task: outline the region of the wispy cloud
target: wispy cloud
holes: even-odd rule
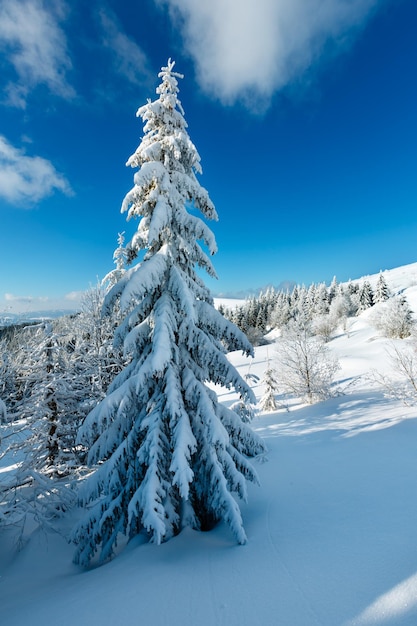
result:
[[[67,293],[65,296],[65,300],[66,300],[79,303],[85,293],[85,291],[74,291]]]
[[[111,10],[102,8],[99,12],[98,16],[102,32],[102,44],[112,52],[113,63],[115,71],[133,84],[142,84],[149,81],[153,76],[149,67],[147,56],[138,44],[124,32],[121,25]]]
[[[193,0],[155,0],[160,4],[168,5],[172,16],[183,35],[185,48],[195,62],[198,81],[204,91],[226,103],[242,100],[249,104],[255,100],[268,101],[275,92],[297,79],[316,62],[323,50],[324,45],[329,41],[338,42],[362,23],[369,13],[381,0],[264,0],[211,0],[207,2],[197,2]]]
[[[28,95],[37,85],[46,85],[52,94],[68,99],[75,97],[75,92],[67,80],[67,73],[71,68],[71,61],[68,53],[65,34],[59,23],[65,17],[65,4],[60,0],[53,0],[46,2],[39,0],[2,0],[0,4],[0,49],[6,62],[13,68],[15,76],[4,87],[6,95],[6,103],[16,107],[25,108]]]
[[[39,156],[27,156],[23,150],[17,148],[10,144],[5,137],[0,135],[0,197],[9,203],[24,208],[31,208],[35,203],[52,194],[56,190],[68,195],[72,194],[71,186],[62,174],[58,173],[51,162]]]
[[[48,302],[49,298],[47,297],[22,296],[6,293],[4,297],[7,303],[8,302],[21,305],[22,304],[33,304],[37,303],[43,305]]]
[[[32,313],[42,313],[50,316],[55,317],[58,312],[61,314],[65,312],[81,310],[81,302],[80,297],[55,296],[44,296],[18,295],[10,293],[5,293],[0,299],[0,317],[5,314],[22,315],[26,315]],[[83,293],[79,292],[79,296]]]

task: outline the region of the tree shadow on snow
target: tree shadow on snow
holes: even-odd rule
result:
[[[327,432],[343,437],[351,437],[366,432],[389,428],[396,425],[405,420],[417,417],[417,409],[406,407],[399,402],[385,398],[382,392],[373,390],[363,390],[344,396],[340,396],[315,404],[306,406],[286,412],[276,412],[264,415],[256,420],[254,426],[258,433],[265,437],[278,436],[291,436],[298,437]]]

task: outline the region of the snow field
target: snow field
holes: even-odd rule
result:
[[[390,372],[386,350],[389,342],[376,333],[366,313],[350,322],[348,335],[341,332],[327,345],[341,363],[336,382],[345,393],[310,407],[293,400],[290,409],[255,416],[253,427],[266,441],[268,453],[255,464],[261,487],[248,484],[249,501],[241,507],[249,543],[238,547],[225,523],[205,534],[187,530],[161,546],[146,543],[142,537],[136,537],[113,561],[99,568],[83,571],[71,563],[74,548],[64,539],[74,520],[66,519],[59,534],[26,531],[27,541],[17,553],[15,529],[0,530],[0,602],[3,624],[10,626],[39,626],[49,622],[64,626],[83,625],[173,626],[277,626],[415,626],[417,620],[417,410],[386,398],[366,375],[373,369]],[[255,374],[262,380],[268,356],[273,365],[274,345],[257,347],[253,361],[234,353],[229,356],[242,375]],[[417,310],[417,294],[413,285],[403,287],[413,310]],[[230,405],[237,397],[219,388],[220,399]],[[252,385],[258,399],[263,393],[261,382]]]

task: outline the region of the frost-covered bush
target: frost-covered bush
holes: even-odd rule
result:
[[[370,376],[371,380],[381,386],[386,396],[393,399],[399,400],[407,406],[417,406],[417,343],[414,341],[400,346],[393,343],[387,351],[391,368],[391,372],[387,374],[382,374],[377,371],[373,371]]]
[[[393,338],[403,339],[411,335],[413,329],[415,324],[412,312],[405,297],[403,296],[397,296],[391,298],[386,302],[378,306],[371,319],[372,323],[379,332],[388,338],[395,339]]]
[[[311,326],[313,333],[317,336],[321,338],[326,342],[330,341],[332,335],[335,331],[338,325],[338,320],[333,316],[329,314],[321,315],[313,318]]]
[[[327,398],[334,394],[332,387],[335,375],[340,366],[337,360],[332,357],[325,343],[319,338],[312,336],[311,325],[302,320],[293,320],[283,330],[282,336],[278,342],[276,351],[280,384],[285,391],[303,399],[310,404]]]

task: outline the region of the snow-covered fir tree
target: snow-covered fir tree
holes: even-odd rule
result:
[[[120,532],[131,537],[143,530],[155,544],[168,539],[188,525],[198,529],[206,529],[223,519],[231,528],[238,542],[243,544],[246,539],[239,506],[233,494],[246,499],[246,480],[257,482],[256,473],[247,458],[263,452],[263,443],[237,414],[219,403],[215,392],[206,383],[217,383],[233,389],[248,402],[255,401],[251,389],[226,358],[226,351],[239,349],[250,355],[253,350],[245,335],[215,309],[210,293],[195,271],[198,265],[214,277],[215,272],[208,256],[198,242],[203,241],[212,255],[216,250],[214,235],[197,213],[208,219],[217,219],[216,212],[207,192],[198,182],[196,174],[201,172],[199,155],[189,137],[182,107],[178,97],[178,78],[183,77],[173,71],[174,63],[170,59],[159,75],[161,82],[157,89],[158,98],[140,108],[136,114],[144,120],[144,137],[127,164],[141,169],[135,174],[133,188],[125,197],[122,208],[130,218],[139,218],[138,228],[127,246],[128,260],[138,262],[125,271],[106,296],[104,311],[109,311],[117,301],[124,317],[116,332],[116,342],[122,343],[130,362],[111,384],[106,397],[87,417],[81,430],[80,441],[89,447],[89,463],[98,467],[86,484],[82,500],[88,507],[88,514],[73,532],[77,546],[75,561],[87,565],[97,552],[102,562],[113,553]]]
[[[8,349],[8,343],[4,339],[0,339],[0,397],[4,399],[4,403],[10,405],[11,401],[15,394],[16,384],[16,369],[14,360]]]
[[[270,322],[272,327],[280,328],[286,324],[291,318],[291,311],[290,306],[289,297],[288,293],[280,292],[277,297],[275,305],[271,313],[270,318]]]
[[[6,422],[7,418],[7,408],[4,402],[0,398],[0,424],[2,424]]]
[[[336,296],[338,292],[339,286],[336,276],[334,276],[328,290],[328,296],[329,304],[331,304],[333,300]]]
[[[329,295],[328,290],[324,282],[318,285],[315,296],[314,311],[314,315],[323,315],[329,312]]]
[[[120,280],[123,275],[125,271],[128,259],[128,253],[124,245],[125,237],[125,233],[123,232],[118,234],[118,246],[113,255],[113,259],[116,266],[116,268],[111,271],[107,274],[103,280],[103,284],[108,284],[110,288]]]
[[[374,299],[375,303],[387,301],[390,297],[390,291],[384,276],[382,272],[380,272],[376,285],[375,290]]]
[[[364,280],[364,281],[360,287],[358,293],[358,301],[359,305],[358,309],[358,313],[362,312],[373,306],[374,302],[374,294],[370,283],[368,280]]]
[[[278,390],[277,374],[272,366],[269,357],[267,360],[267,365],[262,382],[264,386],[264,392],[260,400],[260,407],[262,411],[268,412],[277,410],[278,406],[279,406],[275,396]]]

